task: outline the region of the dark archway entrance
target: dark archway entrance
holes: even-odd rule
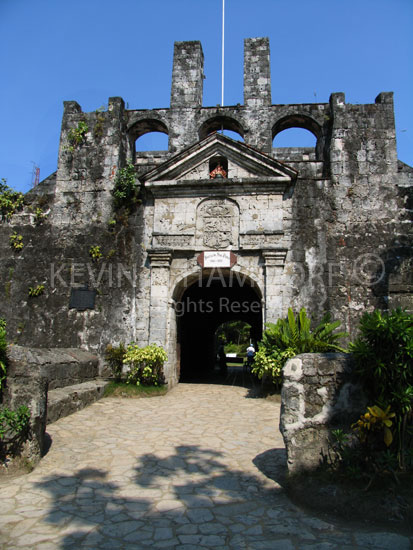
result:
[[[251,325],[251,338],[256,342],[260,340],[262,335],[262,308],[260,291],[253,283],[239,273],[226,272],[222,270],[217,270],[205,273],[184,291],[180,300],[175,306],[177,321],[177,332],[178,348],[180,352],[180,381],[185,381],[201,379],[205,380],[212,374],[216,361],[216,341],[215,334],[218,327],[226,321],[241,320]]]

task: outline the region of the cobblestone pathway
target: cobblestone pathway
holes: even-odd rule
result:
[[[180,384],[164,397],[135,400],[109,398],[100,401],[88,408],[47,427],[52,440],[51,448],[34,472],[21,478],[0,481],[0,545],[7,550],[30,548],[36,550],[92,548],[101,550],[144,549],[198,550],[203,549],[294,550],[413,549],[411,538],[391,533],[357,531],[312,517],[290,503],[281,486],[285,458],[281,436],[278,431],[279,405],[265,400],[248,398],[246,389],[233,386]]]

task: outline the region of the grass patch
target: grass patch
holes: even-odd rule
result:
[[[156,396],[165,395],[168,390],[166,385],[158,386],[139,386],[123,383],[125,382],[110,382],[104,391],[104,397],[126,397],[131,398],[152,397]]]

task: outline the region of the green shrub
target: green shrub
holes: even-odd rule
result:
[[[43,285],[38,285],[35,287],[29,287],[29,289],[28,293],[29,297],[37,297],[43,294],[45,290],[45,286]]]
[[[303,307],[296,317],[290,307],[287,318],[278,320],[276,324],[268,323],[267,328],[259,345],[259,349],[254,358],[252,373],[257,375],[260,380],[265,376],[269,376],[275,385],[279,386],[281,382],[282,368],[288,359],[302,353],[315,353],[337,351],[347,351],[337,344],[338,340],[346,336],[345,332],[334,332],[340,325],[339,321],[330,323],[330,314],[326,314],[321,321],[315,328],[311,330],[311,319],[307,317],[306,311]]]
[[[131,163],[126,167],[119,170],[115,180],[115,183],[112,192],[114,199],[114,205],[117,210],[123,207],[128,208],[138,203],[138,198],[139,188],[136,182],[136,178],[135,167]]]
[[[7,180],[3,178],[0,181],[0,213],[2,220],[9,221],[15,212],[22,209],[24,200],[23,193],[15,191],[6,184]]]
[[[86,121],[80,121],[76,128],[72,128],[68,133],[68,140],[71,145],[69,149],[73,151],[77,147],[83,144],[86,139],[86,135],[89,130]]]
[[[138,385],[160,385],[164,383],[163,368],[163,364],[167,359],[167,355],[163,348],[155,344],[151,344],[145,347],[141,348],[134,344],[130,344],[127,349],[123,362],[130,365],[131,369],[127,376],[127,383]]]
[[[246,355],[246,345],[244,344],[237,344],[233,342],[230,342],[224,346],[225,353],[233,353],[237,354],[238,357],[245,357]]]
[[[124,344],[120,343],[119,347],[115,347],[110,344],[106,347],[105,354],[105,358],[107,365],[111,368],[115,381],[117,382],[121,381],[122,377],[123,362],[125,357],[126,352],[126,348]]]
[[[90,258],[91,256],[93,262],[99,262],[102,257],[103,257],[100,246],[96,245],[91,247],[90,246],[89,252]]]
[[[27,406],[21,405],[15,412],[5,407],[0,410],[0,457],[3,459],[9,454],[14,456],[20,453],[23,443],[29,438],[30,420],[31,415]]]
[[[360,321],[360,335],[350,347],[356,361],[356,373],[360,379],[370,400],[384,410],[388,407],[395,413],[393,439],[391,449],[396,450],[400,467],[404,467],[406,463],[406,457],[411,454],[413,443],[413,316],[399,308],[388,314],[377,311],[364,314]]]
[[[47,216],[40,207],[37,207],[34,212],[35,216],[35,218],[34,220],[36,225],[41,225],[46,218]]]
[[[23,236],[14,232],[10,237],[9,241],[11,247],[18,251],[20,251],[24,246],[23,240]]]

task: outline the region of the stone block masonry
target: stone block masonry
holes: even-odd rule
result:
[[[24,455],[34,466],[41,457],[45,449],[45,433],[48,410],[48,391],[78,383],[94,380],[98,370],[98,359],[89,353],[76,349],[52,349],[26,348],[19,346],[13,345],[8,348],[8,360],[7,379],[3,397],[3,405],[15,410],[22,405],[27,405],[31,413],[30,425],[31,429],[31,437],[24,451]],[[60,416],[54,413],[55,419]]]
[[[290,473],[297,473],[317,468],[328,449],[328,441],[332,429],[348,427],[353,422],[364,412],[367,402],[360,385],[355,382],[352,375],[353,361],[350,354],[326,353],[324,354],[301,354],[288,361],[283,370],[282,400],[280,426],[286,448],[288,469]]]
[[[98,356],[102,373],[105,346],[134,341],[143,346],[156,340],[168,351],[167,380],[171,387],[179,380],[180,364],[190,339],[185,339],[184,321],[178,319],[173,305],[183,296],[185,286],[210,275],[195,259],[206,250],[228,250],[236,256],[238,261],[221,276],[225,283],[234,273],[257,293],[250,299],[261,303],[260,319],[254,329],[258,341],[265,323],[286,315],[289,306],[296,310],[306,307],[316,322],[328,310],[353,339],[362,311],[400,306],[412,309],[411,263],[413,246],[412,209],[413,169],[397,160],[392,92],[381,92],[371,104],[355,105],[346,103],[344,93],[333,93],[326,103],[272,104],[271,92],[269,39],[253,38],[244,41],[244,104],[228,106],[203,106],[204,55],[199,41],[175,43],[170,106],[157,109],[127,109],[122,98],[110,97],[106,109],[85,113],[76,101],[65,101],[57,171],[25,196],[25,208],[0,225],[0,317],[5,317],[12,342],[33,347],[82,348]],[[141,203],[115,210],[112,193],[118,172],[130,163],[134,164]],[[314,148],[272,148],[274,137],[292,127],[307,129],[315,138]],[[168,147],[165,151],[140,152],[138,139],[151,131],[168,135]],[[95,307],[82,310],[69,307],[72,290],[78,288],[96,290]],[[198,344],[214,357],[212,334],[217,327],[204,326],[199,331],[209,330],[210,340]],[[9,246],[12,234],[21,235],[24,247],[18,251]],[[227,177],[211,179],[210,174],[221,163]],[[29,288],[44,285],[44,292],[35,298],[28,295]],[[238,142],[220,133],[222,129],[238,133]],[[102,254],[97,260],[90,257],[92,246]],[[45,213],[40,222],[34,216],[38,209]],[[161,266],[156,258],[168,258]]]

